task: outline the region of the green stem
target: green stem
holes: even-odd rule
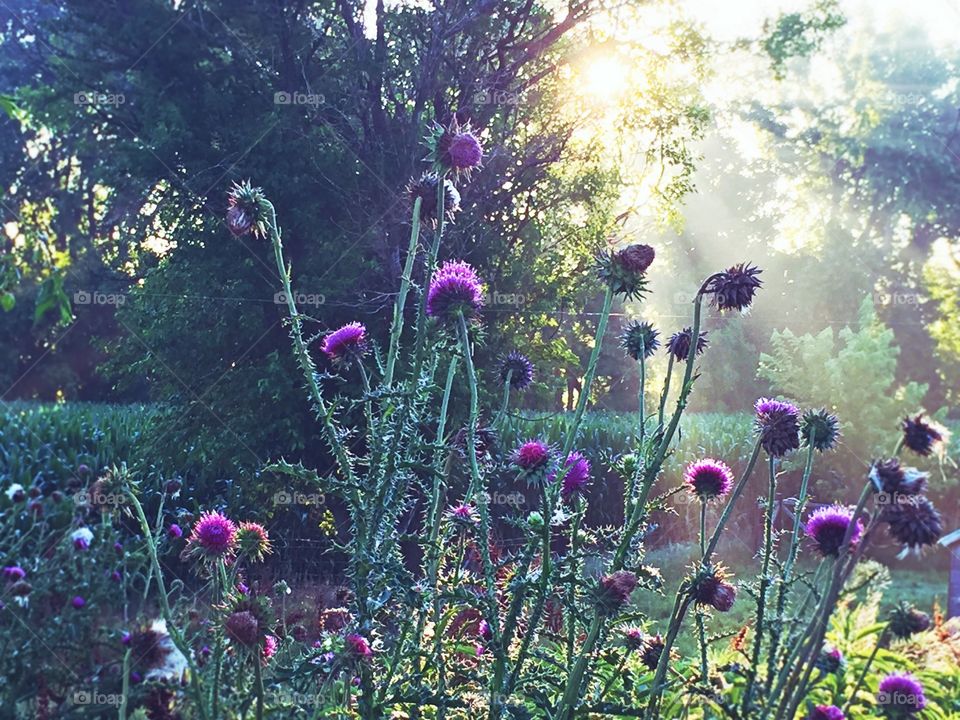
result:
[[[173,618],[157,552],[155,539],[152,533],[142,506],[138,499],[131,489],[127,489],[127,494],[130,499],[142,531],[144,535],[151,564],[158,588],[161,612],[172,641],[187,660],[191,675],[190,684],[193,690],[198,711],[201,718],[208,718],[207,709],[200,684],[200,678],[198,669],[193,659],[193,654],[189,645],[185,640]]]
[[[799,535],[808,496],[809,482],[812,472],[815,449],[815,430],[811,429],[806,460],[801,482],[797,503],[794,509],[794,519],[787,559],[784,565],[777,595],[775,627],[771,639],[771,644],[768,660],[768,669],[766,687],[768,691],[774,678],[786,606],[787,595],[792,578],[794,567],[798,553],[800,540]]]
[[[355,485],[352,464],[328,409],[321,390],[316,369],[302,335],[302,318],[296,306],[290,279],[290,274],[283,257],[283,249],[280,230],[277,223],[275,210],[271,203],[269,225],[276,265],[282,282],[291,324],[290,334],[294,344],[294,353],[305,377],[314,409],[324,428],[327,441],[334,453],[340,470],[351,485]]]
[[[774,457],[769,456],[769,481],[764,530],[764,551],[762,569],[757,599],[756,622],[749,677],[743,701],[743,713],[746,717],[751,711],[751,706],[757,679],[765,631],[766,602],[770,583],[770,567],[773,554],[773,517],[776,498],[777,484],[776,461]]]
[[[253,654],[253,658],[255,678],[256,708],[256,720],[262,720],[264,711],[264,687],[262,673],[262,664],[258,648]]]
[[[785,706],[789,717],[795,714],[805,695],[809,679],[815,665],[815,661],[827,629],[832,610],[839,596],[847,572],[853,568],[846,561],[846,554],[851,550],[851,541],[858,517],[866,505],[867,500],[874,490],[872,481],[868,481],[864,487],[852,516],[840,547],[828,589],[814,615],[814,621],[804,650],[801,651],[800,660],[791,677],[795,682],[787,682],[792,691],[787,693]],[[864,543],[860,542],[857,549],[862,549]]]
[[[413,269],[419,241],[421,205],[423,200],[419,196],[415,199],[412,211],[412,225],[408,251],[403,271],[399,293],[395,302],[387,362],[384,377],[384,386],[388,387],[392,384],[395,366],[399,349],[399,343],[403,328],[403,318],[405,306],[412,278]]]
[[[513,370],[509,369],[504,384],[501,406],[499,411],[493,423],[493,427],[498,427],[500,423],[505,416],[508,408],[509,402]]]
[[[887,633],[887,628],[883,629],[868,659],[860,673],[849,697],[843,707],[843,712],[845,716],[850,716],[849,711],[850,707],[855,700],[860,688],[862,687]]]
[[[127,710],[129,693],[130,677],[130,659],[132,650],[128,648],[125,652],[123,662],[123,671],[122,692],[118,715],[119,720],[126,720],[127,716]]]
[[[658,424],[661,428],[664,422],[665,410],[670,388],[672,374],[674,366],[674,356],[670,353],[664,385],[661,395],[659,405]]]
[[[757,462],[762,447],[759,437],[756,442],[746,468],[736,484],[728,502],[723,510],[709,542],[708,542],[703,556],[702,565],[707,564],[715,551],[719,542],[720,536],[731,515],[736,502],[742,494]]]
[[[639,359],[640,375],[640,379],[638,396],[639,430],[639,440],[642,447],[645,435],[645,389],[646,381],[645,358],[645,353],[642,352]]]

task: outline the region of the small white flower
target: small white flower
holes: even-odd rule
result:
[[[94,537],[93,531],[86,527],[81,527],[73,532],[70,537],[71,541],[75,548],[83,550],[87,549],[90,545]]]
[[[13,501],[13,499],[16,494],[24,491],[22,484],[14,483],[6,490],[6,494],[9,500]]]

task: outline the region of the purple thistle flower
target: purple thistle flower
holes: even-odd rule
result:
[[[528,357],[518,351],[512,350],[501,361],[499,371],[501,380],[506,384],[508,377],[512,389],[520,391],[524,390],[532,383],[534,375],[534,366]]]
[[[361,356],[366,352],[367,346],[366,326],[358,322],[347,324],[336,330],[331,332],[324,337],[321,350],[334,362],[347,361],[352,358]]]
[[[840,505],[833,505],[820,508],[814,511],[808,518],[805,529],[807,536],[812,539],[823,556],[838,556],[853,515],[853,511]],[[850,546],[853,547],[859,540],[863,531],[863,523],[857,520],[850,539]]]
[[[693,591],[693,595],[696,602],[701,605],[710,605],[720,612],[727,612],[732,609],[737,593],[735,586],[725,581],[721,573],[715,573],[707,576],[698,581]]]
[[[168,533],[169,537],[174,538],[181,538],[183,534],[182,528],[176,523],[171,523],[168,529]]]
[[[641,662],[649,671],[655,671],[665,648],[665,642],[662,636],[658,635],[649,637],[645,640],[641,655]]]
[[[944,531],[943,518],[928,498],[921,495],[916,495],[902,498],[885,506],[881,518],[888,523],[888,529],[892,537],[898,541],[905,549],[918,551],[923,547],[936,545]]]
[[[116,582],[120,582],[122,579],[122,573],[118,570],[113,570],[110,576],[112,581]]]
[[[731,309],[742,311],[750,306],[756,292],[763,283],[757,276],[762,272],[759,268],[747,263],[741,263],[730,268],[712,279],[709,285],[707,292],[713,293],[716,306],[722,311]]]
[[[602,577],[599,583],[598,596],[602,609],[608,612],[613,612],[620,609],[623,605],[627,603],[638,584],[637,576],[632,572],[621,570]]]
[[[755,409],[756,413],[755,426],[763,448],[771,457],[782,457],[788,452],[799,448],[800,440],[800,413],[797,407],[789,403],[769,398],[761,398],[756,402]]]
[[[893,673],[886,676],[879,684],[877,699],[884,714],[894,717],[906,717],[920,713],[926,706],[926,701],[922,684],[912,675],[908,673]]]
[[[548,461],[550,454],[549,446],[545,443],[539,440],[531,440],[524,443],[514,451],[512,459],[515,465],[524,470],[529,472],[543,467]]]
[[[427,172],[423,174],[418,181],[411,181],[406,188],[412,201],[421,198],[420,215],[422,222],[436,227],[438,219],[438,191],[439,177],[434,173]],[[452,220],[460,209],[461,195],[450,180],[444,178],[443,182],[444,192],[444,199],[443,208],[445,219]]]
[[[432,168],[438,175],[444,175],[449,172],[456,178],[470,179],[471,171],[481,166],[484,153],[480,140],[468,124],[461,125],[458,119],[455,115],[448,126],[436,125],[427,138],[427,145],[430,151],[426,160],[432,164]]]
[[[889,628],[893,635],[902,639],[908,638],[917,633],[927,631],[933,625],[930,616],[905,602],[902,602],[889,613]]]
[[[450,165],[454,170],[463,170],[475,168],[481,164],[483,157],[483,150],[480,141],[469,129],[455,133],[450,138],[446,149]]]
[[[845,720],[845,715],[841,709],[832,705],[816,705],[811,710],[806,720]]]
[[[5,579],[11,582],[16,582],[24,579],[27,573],[23,568],[17,565],[12,566],[7,566],[3,568],[3,575]]]
[[[838,672],[844,663],[844,659],[840,650],[834,647],[829,650],[822,650],[815,663],[816,668],[827,674],[833,674]]]
[[[624,630],[623,633],[623,641],[628,650],[634,651],[642,649],[645,643],[645,634],[638,628],[632,627]]]
[[[905,418],[902,425],[904,446],[921,456],[928,456],[932,454],[942,455],[949,440],[949,432],[942,426],[930,420],[925,419],[922,413],[912,417]]]
[[[721,461],[707,458],[690,464],[684,474],[684,480],[690,493],[704,501],[721,497],[729,492],[734,482],[733,474],[730,468]]]
[[[875,460],[872,465],[868,476],[877,491],[895,496],[912,496],[924,493],[927,486],[927,473],[908,467],[903,467],[897,458]]]
[[[566,471],[563,477],[561,493],[563,498],[567,499],[572,497],[585,495],[587,487],[590,481],[590,463],[581,453],[575,451],[568,456],[564,464]],[[556,473],[549,478],[552,480],[556,478]]]
[[[81,609],[86,605],[86,601],[83,597],[78,595],[79,596],[74,596],[71,602],[72,607],[77,610]]]
[[[426,307],[427,314],[433,317],[442,317],[455,318],[460,311],[468,318],[475,316],[484,305],[482,282],[473,267],[463,261],[446,261],[433,276],[428,291]]]
[[[232,556],[235,550],[237,529],[236,525],[224,515],[218,512],[207,512],[202,515],[195,525],[188,540],[188,551],[195,552],[209,558],[226,557]]]
[[[601,250],[594,261],[599,279],[610,288],[615,295],[620,295],[629,300],[642,300],[647,290],[646,271],[655,259],[655,250],[651,246],[642,244],[632,244],[618,251]]]
[[[467,527],[475,527],[479,522],[479,515],[476,508],[470,504],[462,504],[449,509],[448,514],[449,518],[455,523]]]
[[[259,643],[261,634],[260,623],[256,616],[248,610],[242,610],[229,614],[224,623],[224,629],[230,639],[245,647],[252,647]]]
[[[248,180],[241,183],[235,183],[228,195],[228,208],[226,214],[226,224],[231,233],[237,238],[251,233],[254,237],[266,237],[269,230],[268,219],[270,207],[261,188],[252,186]]]
[[[346,635],[344,639],[346,650],[353,657],[365,661],[372,659],[374,654],[368,640],[361,635],[355,633],[351,633]]]
[[[674,334],[668,339],[666,347],[668,354],[673,356],[675,362],[685,362],[689,355],[691,345],[692,333],[692,328],[688,327]],[[706,332],[700,332],[698,337],[696,353],[698,355],[702,354],[709,343]]]

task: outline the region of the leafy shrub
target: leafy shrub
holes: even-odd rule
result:
[[[902,384],[897,379],[897,358],[900,349],[895,345],[893,332],[878,321],[871,298],[866,298],[860,307],[859,325],[856,329],[844,328],[837,333],[830,326],[816,335],[795,336],[791,331],[775,332],[771,338],[772,352],[761,354],[759,375],[768,380],[777,392],[809,405],[829,408],[843,419],[846,442],[853,451],[866,458],[889,452],[898,438],[891,418],[903,417],[921,407],[927,386],[913,382]]]

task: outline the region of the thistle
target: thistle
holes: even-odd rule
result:
[[[881,518],[888,523],[888,530],[891,536],[907,550],[918,551],[927,546],[936,545],[943,533],[943,519],[929,499],[921,495],[916,495],[905,499],[901,502],[894,502],[884,508]]]
[[[804,445],[808,447],[812,446],[816,450],[822,453],[834,449],[838,443],[840,438],[839,421],[836,415],[831,413],[822,407],[817,410],[808,410],[803,413],[800,425],[800,434]]]
[[[533,382],[534,372],[534,366],[527,356],[513,349],[500,361],[499,374],[502,382],[506,383],[509,377],[510,386],[514,390],[521,391],[525,389]]]
[[[269,230],[270,205],[260,187],[254,187],[248,180],[240,183],[235,183],[228,195],[228,208],[226,214],[226,224],[231,233],[238,238],[249,234],[257,238],[267,237]]]
[[[412,202],[418,198],[421,200],[420,211],[420,217],[423,222],[436,226],[438,219],[438,186],[440,179],[436,173],[427,172],[423,174],[419,180],[410,182],[406,188]],[[449,179],[443,178],[444,198],[443,207],[445,220],[452,221],[460,209],[461,197],[459,192]]]
[[[743,311],[751,305],[756,292],[762,286],[762,282],[757,276],[763,271],[752,265],[744,263],[732,267],[714,277],[707,286],[706,293],[712,293],[717,308],[721,310],[734,310]]]
[[[905,602],[900,602],[889,614],[889,628],[891,633],[898,638],[905,639],[917,633],[924,632],[932,627],[932,622],[930,616]]]
[[[272,552],[272,545],[267,531],[260,523],[248,522],[241,522],[236,533],[236,542],[239,553],[255,561],[262,561],[264,556]]]
[[[733,486],[734,478],[731,469],[721,461],[708,458],[687,465],[684,475],[684,481],[690,493],[701,500],[706,501],[717,499],[727,494]]]
[[[590,479],[590,462],[579,452],[572,452],[567,458],[564,464],[567,472],[563,475],[561,493],[564,499],[585,495]],[[555,472],[550,479],[552,480],[556,478]]]
[[[845,720],[846,716],[838,706],[817,705],[812,707],[805,720]]]
[[[346,363],[359,358],[367,352],[368,345],[365,325],[358,322],[354,322],[345,325],[325,336],[321,348],[322,352],[332,361],[336,363]]]
[[[448,261],[443,263],[433,276],[427,295],[426,310],[428,315],[436,318],[454,320],[461,311],[468,319],[477,316],[485,303],[481,280],[474,269],[467,263],[460,261]]]
[[[908,417],[904,419],[902,426],[903,430],[903,444],[917,454],[925,457],[933,454],[942,456],[949,441],[949,431],[939,424],[925,418],[922,413],[912,418]]]
[[[767,398],[761,398],[756,403],[755,407],[756,413],[755,428],[763,448],[771,457],[782,457],[791,451],[799,448],[800,438],[799,410],[793,405],[789,403]]]
[[[550,457],[550,449],[547,444],[539,440],[530,440],[519,446],[514,452],[512,458],[512,462],[518,467],[528,473],[543,468],[547,463]]]
[[[207,512],[202,514],[200,518],[195,525],[189,538],[185,553],[193,555],[199,555],[208,559],[232,557],[236,549],[236,540],[237,528],[235,524],[219,512]]]
[[[896,496],[912,496],[924,493],[927,486],[927,473],[908,467],[903,467],[897,458],[875,460],[872,465],[868,476],[877,492],[881,492]]]
[[[918,714],[925,709],[926,705],[923,685],[912,675],[908,673],[893,673],[888,675],[880,682],[877,697],[879,708],[884,715],[893,718],[907,718]]]
[[[348,656],[356,660],[363,661],[368,661],[372,659],[374,655],[373,651],[367,639],[361,635],[356,633],[349,633],[344,638],[344,645]]]
[[[645,273],[655,258],[655,251],[651,246],[642,244],[632,244],[621,250],[613,252],[604,250],[598,253],[595,262],[597,274],[600,280],[612,290],[615,295],[621,295],[627,300],[642,300],[647,290],[647,282]]]
[[[625,328],[621,336],[621,345],[629,356],[637,361],[650,358],[660,346],[659,338],[659,332],[653,327],[651,323],[635,321]]]
[[[834,505],[817,509],[808,518],[805,529],[807,535],[814,543],[821,555],[834,557],[838,556],[853,515],[852,510],[839,505]],[[861,521],[857,520],[850,538],[850,547],[854,546],[859,540],[864,529]]]
[[[708,568],[697,575],[691,587],[691,595],[698,606],[708,605],[713,607],[720,612],[727,612],[731,610],[735,601],[737,592],[735,587],[726,581],[726,574],[722,567]]]
[[[627,603],[638,584],[637,576],[631,572],[621,570],[602,577],[597,588],[597,599],[601,610],[610,613],[614,613]]]
[[[670,336],[666,346],[668,354],[672,355],[676,362],[685,362],[689,356],[692,336],[692,328],[688,327]],[[696,353],[698,355],[702,354],[708,345],[707,332],[700,332],[697,342]]]
[[[426,161],[430,163],[433,171],[440,176],[451,174],[456,179],[470,180],[472,171],[480,167],[484,156],[483,148],[479,139],[468,123],[461,126],[455,114],[448,126],[435,125],[425,140],[428,150]]]

